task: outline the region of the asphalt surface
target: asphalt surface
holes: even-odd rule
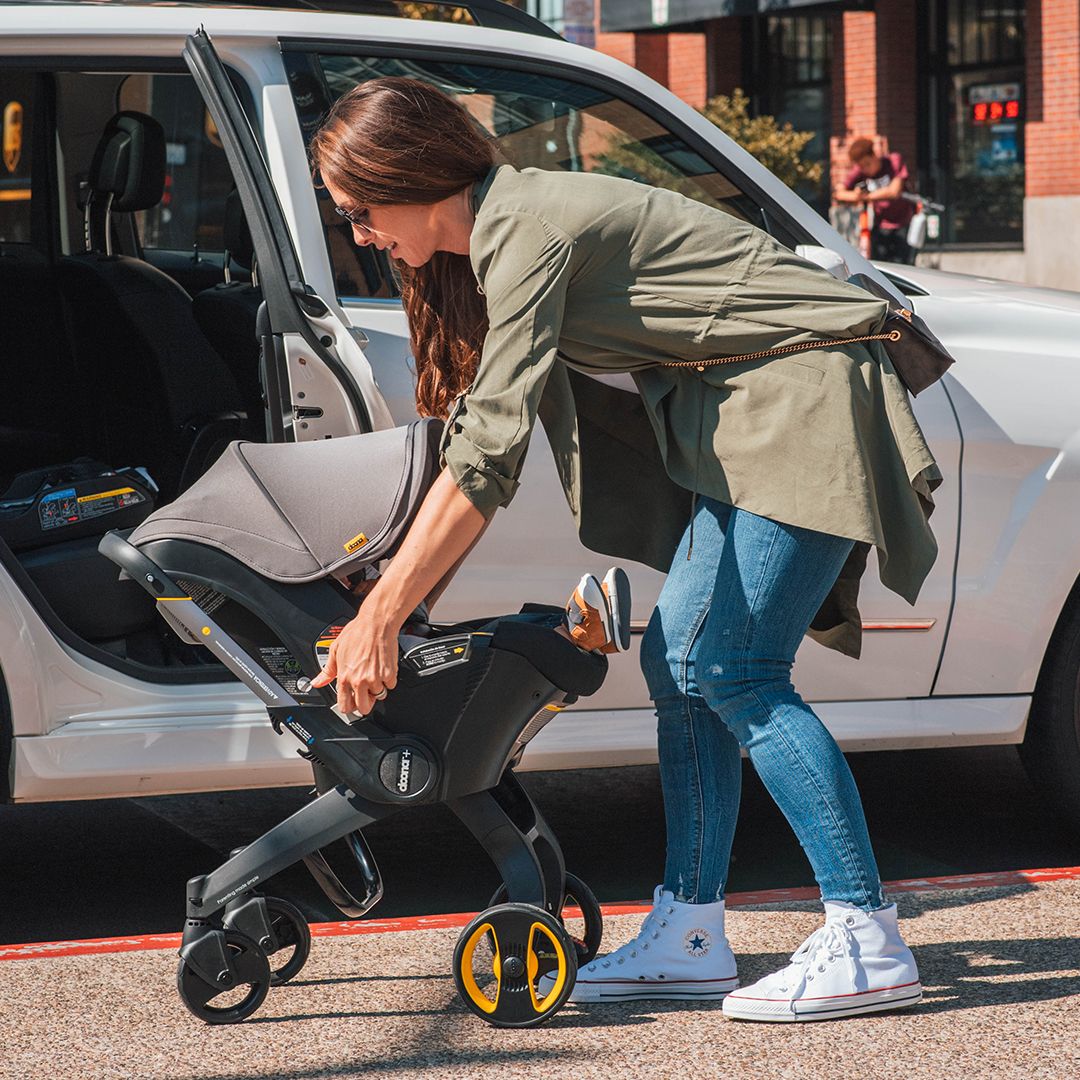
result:
[[[109,801],[0,807],[0,944],[177,931],[182,927],[184,881],[219,865],[231,848],[255,838],[308,799],[303,788]],[[882,874],[885,880],[1080,864],[1080,837],[1045,807],[1024,772],[1012,747],[854,754],[850,759],[864,800]],[[585,879],[602,902],[646,899],[662,872],[664,846],[662,804],[655,767],[521,775],[562,842],[568,869]],[[482,850],[445,807],[415,808],[366,831],[385,880],[385,899],[371,914],[379,917],[479,910],[500,882]],[[747,765],[729,892],[813,885],[810,869],[787,825]],[[340,919],[301,866],[269,882],[265,891],[294,901],[313,922]]]
[[[309,963],[288,986],[273,989],[256,1015],[238,1026],[207,1027],[186,1013],[173,988],[176,959],[173,950],[6,961],[0,964],[0,1076],[6,1080],[232,1080],[243,1077],[307,1080],[330,1077],[448,1080],[667,1080],[673,1076],[749,1080],[830,1080],[841,1075],[866,1080],[1070,1080],[1080,1074],[1080,880],[1063,880],[966,891],[933,890],[898,895],[903,930],[917,957],[925,995],[921,1004],[896,1012],[807,1024],[747,1024],[724,1020],[718,1003],[642,1002],[601,1006],[566,1006],[540,1028],[516,1031],[490,1028],[460,1005],[448,971],[456,928],[316,940]],[[821,922],[816,904],[790,903],[730,910],[727,925],[744,984],[780,966],[790,951]],[[604,935],[609,948],[633,936],[641,915],[606,918]]]

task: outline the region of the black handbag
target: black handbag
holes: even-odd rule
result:
[[[867,275],[855,274],[847,281],[888,302],[886,318],[881,333],[838,339],[827,339],[775,347],[748,354],[699,360],[665,362],[660,366],[676,368],[693,368],[698,371],[716,365],[763,358],[812,349],[869,341],[882,341],[898,376],[913,397],[938,380],[955,360],[922,319],[909,309],[898,304],[892,294]]]
[[[921,318],[909,309],[898,304],[892,294],[872,278],[864,274],[855,274],[847,280],[889,303],[889,308],[883,330],[886,334],[885,347],[896,371],[911,394],[915,395],[938,380],[955,360]]]

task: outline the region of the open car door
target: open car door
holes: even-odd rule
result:
[[[220,136],[252,238],[264,300],[258,318],[261,359],[261,380],[265,395],[268,441],[304,441],[358,433],[393,426],[390,413],[378,390],[355,335],[305,281],[290,232],[259,143],[228,74],[208,34],[202,29],[187,38],[183,55]]]

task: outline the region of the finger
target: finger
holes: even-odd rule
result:
[[[354,709],[354,689],[347,675],[342,675],[337,682],[337,705],[340,712],[346,715]]]
[[[339,685],[338,689],[337,704],[337,708],[343,715],[347,715],[352,709],[352,702],[351,695],[347,694]]]
[[[371,695],[367,692],[365,683],[360,681],[356,682],[347,675],[343,674],[338,681],[338,709],[344,715],[358,713],[363,716],[368,714],[371,710],[372,704]]]
[[[336,650],[337,643],[335,640],[331,645],[328,655],[327,660],[320,673],[312,682],[313,686],[319,687],[327,685],[335,679],[337,675]]]

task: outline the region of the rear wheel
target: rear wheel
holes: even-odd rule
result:
[[[1042,795],[1062,814],[1073,829],[1080,832],[1080,590],[1074,590],[1051,639],[1033,697],[1026,736],[1020,748],[1021,757],[1030,776]]]
[[[590,962],[596,957],[602,940],[603,924],[600,905],[592,891],[581,879],[567,872],[564,878],[565,886],[559,918],[574,945],[578,968]],[[489,902],[489,908],[504,903],[508,900],[508,891],[504,883],[494,894]],[[578,908],[579,914],[571,909]]]
[[[577,968],[575,948],[560,922],[542,909],[529,904],[507,903],[491,907],[474,918],[462,931],[455,950],[453,974],[460,997],[468,1009],[493,1026],[508,1028],[532,1027],[546,1022],[565,1003],[573,989]]]
[[[271,985],[276,986],[284,984],[297,975],[308,959],[311,943],[310,929],[302,914],[295,906],[277,897],[265,898],[268,920],[276,942],[276,949],[269,954],[271,969]]]

